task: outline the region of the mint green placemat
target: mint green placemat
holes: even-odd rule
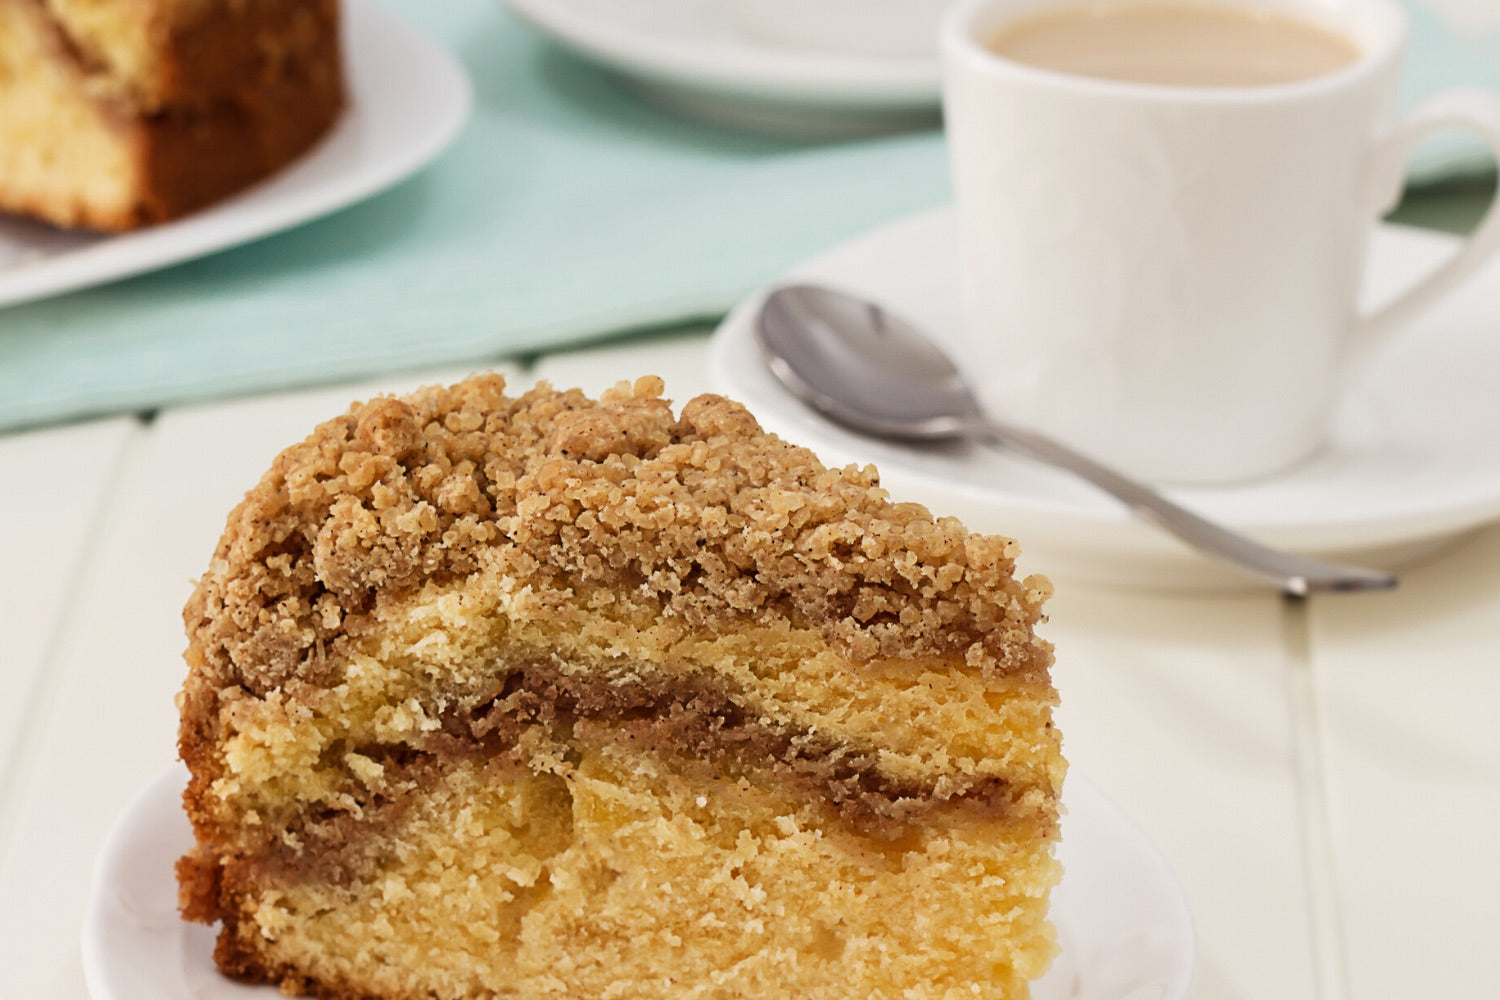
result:
[[[381,0],[459,55],[476,83],[476,115],[454,146],[428,170],[384,195],[302,228],[154,274],[0,312],[0,429],[358,377],[417,366],[483,362],[720,314],[747,292],[809,254],[887,220],[945,201],[948,190],[941,136],[935,131],[838,144],[755,136],[681,118],[640,101],[617,78],[545,42],[502,12],[496,0]],[[1456,37],[1441,21],[1420,17],[1407,100],[1459,79],[1500,89],[1500,30]],[[1473,155],[1459,152],[1441,170],[1473,169]]]
[[[448,46],[468,68],[476,90],[474,117],[451,149],[422,174],[375,199],[295,230],[158,273],[0,312],[0,428],[369,375],[402,368],[489,360],[719,313],[750,289],[809,252],[882,220],[942,201],[946,188],[941,147],[931,133],[852,143],[822,144],[757,136],[687,120],[641,102],[617,78],[547,43],[501,11],[496,0],[386,0],[385,5]]]

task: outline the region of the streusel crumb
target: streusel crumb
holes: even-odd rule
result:
[[[562,604],[580,587],[628,588],[659,608],[659,616],[697,626],[727,614],[755,620],[777,612],[821,633],[851,660],[961,653],[975,670],[1022,674],[1046,668],[1046,645],[1030,634],[1051,587],[1042,577],[1012,580],[1017,544],[1007,537],[969,535],[955,518],[936,519],[920,504],[891,503],[872,466],[826,469],[811,452],[766,434],[743,406],[716,395],[699,395],[674,415],[656,376],[620,383],[594,402],[578,390],[558,391],[543,383],[516,398],[505,396],[505,378],[489,373],[449,386],[358,404],[285,452],[232,514],[214,559],[184,614],[195,646],[188,652],[221,681],[264,693],[296,677],[319,682],[343,645],[361,635],[378,603],[474,573],[484,561],[530,586],[537,600]]]

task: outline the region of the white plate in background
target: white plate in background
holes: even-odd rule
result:
[[[1167,489],[1167,494],[1200,514],[1280,547],[1395,569],[1426,555],[1468,530],[1500,517],[1500,340],[1494,318],[1500,314],[1500,261],[1471,279],[1384,348],[1341,406],[1331,440],[1321,453],[1286,474],[1239,485]],[[936,514],[958,516],[970,529],[1016,537],[1023,547],[1023,570],[1097,584],[1186,589],[1264,586],[1203,557],[1165,533],[1133,517],[1116,501],[1062,472],[981,445],[909,445],[867,438],[829,423],[795,398],[769,372],[752,329],[762,296],[756,294],[736,308],[716,331],[709,352],[710,376],[717,389],[747,405],[767,429],[817,452],[826,465],[875,463],[894,498],[924,503]],[[946,208],[924,212],[862,235],[792,270],[785,279],[818,281],[877,299],[951,345],[960,321],[956,212]],[[1429,232],[1381,224],[1372,235],[1366,296],[1377,302],[1428,270],[1457,246],[1457,239]]]
[[[936,125],[941,73],[935,56],[881,56],[799,49],[745,37],[733,28],[719,0],[502,0],[513,13],[556,42],[637,81],[657,101],[701,117],[773,131],[827,135],[855,134],[916,125]]]
[[[343,26],[349,105],[329,133],[311,150],[279,172],[234,195],[175,221],[121,234],[66,232],[24,219],[0,218],[0,307],[33,300],[155,270],[257,239],[333,212],[386,189],[420,169],[446,148],[467,120],[472,103],[471,86],[461,66],[446,51],[370,2],[345,0]]]
[[[1094,787],[1075,774],[1068,777],[1063,797],[1065,808],[1059,854],[1066,871],[1052,898],[1051,914],[1064,950],[1049,972],[1033,988],[1033,1000],[1119,1000],[1126,997],[1187,1000],[1195,961],[1194,931],[1185,898],[1172,872],[1142,832]],[[216,928],[184,922],[178,915],[174,862],[192,846],[192,834],[179,799],[188,777],[180,764],[163,772],[132,801],[110,834],[97,861],[83,928],[84,971],[93,1000],[270,1000],[281,995],[273,986],[248,987],[218,975],[212,957]]]

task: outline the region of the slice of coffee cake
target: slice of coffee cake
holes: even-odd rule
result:
[[[335,0],[0,0],[0,212],[28,215],[60,227],[118,231],[170,220],[216,201],[284,167],[313,146],[333,125],[345,101],[338,5]]]
[[[543,386],[511,399],[498,375],[356,406],[283,454],[236,511],[187,609],[189,675],[181,699],[181,752],[193,775],[185,797],[198,845],[179,865],[184,914],[222,924],[215,958],[226,974],[325,997],[1024,997],[1055,949],[1046,916],[1064,766],[1052,720],[1051,648],[1033,634],[1049,584],[1012,575],[1016,544],[887,500],[872,468],[824,469],[810,453],[764,433],[739,404],[703,395],[674,415],[654,377],[618,386],[597,401]]]

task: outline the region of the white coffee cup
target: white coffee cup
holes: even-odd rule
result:
[[[1408,23],[1394,0],[1260,0],[1266,5],[1338,32],[1361,52],[1348,67],[1303,82],[1232,88],[1182,87],[1113,82],[1043,70],[999,57],[984,44],[1003,28],[1037,12],[1078,6],[1078,0],[959,0],[941,26],[945,115],[961,232],[967,344],[972,375],[987,406],[998,415],[1052,434],[1137,476],[1168,482],[1229,482],[1282,471],[1313,454],[1326,439],[1342,389],[1368,353],[1500,249],[1500,211],[1492,208],[1456,257],[1371,315],[1356,311],[1365,246],[1374,221],[1399,199],[1409,154],[1423,137],[1455,127],[1479,132],[1500,155],[1500,94],[1449,90],[1393,122],[1393,103]]]
[[[933,56],[937,49],[937,27],[948,0],[726,0],[730,20],[743,35],[757,40],[790,47],[863,56]]]

